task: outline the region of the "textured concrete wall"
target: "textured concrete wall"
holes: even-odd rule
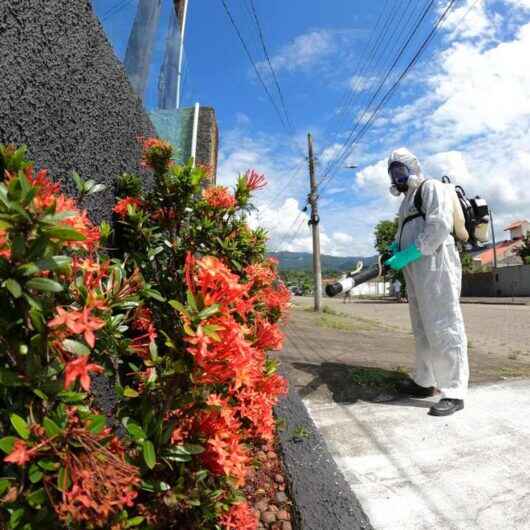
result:
[[[28,144],[31,155],[39,167],[47,167],[53,177],[62,181],[75,169],[84,178],[93,178],[100,182],[112,185],[115,176],[124,171],[137,172],[140,150],[137,138],[154,134],[154,130],[139,98],[134,94],[124,71],[92,10],[90,0],[2,0],[0,10],[0,70],[2,74],[2,89],[0,99],[0,143]],[[88,205],[93,218],[96,222],[109,215],[113,201],[111,186]],[[67,183],[64,189],[71,190],[71,184]]]
[[[215,184],[218,160],[219,133],[214,109],[210,107],[200,107],[197,140],[197,150],[196,157],[197,163],[209,166],[212,170],[212,183]]]

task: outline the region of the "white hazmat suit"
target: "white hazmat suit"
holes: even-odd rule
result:
[[[417,212],[414,203],[414,196],[424,179],[418,159],[407,149],[401,148],[391,154],[388,163],[399,162],[407,166],[411,175],[408,180],[408,188],[399,211],[399,224],[396,240],[401,251],[414,244],[423,255],[421,259],[406,266],[403,270],[406,280],[411,321],[416,343],[416,368],[413,381],[423,387],[434,387],[442,391],[442,398],[464,399],[467,391],[469,376],[467,340],[460,301],[462,269],[460,260],[453,235],[453,197],[449,186],[438,181],[428,179],[422,186],[422,210],[426,218],[418,217],[405,223],[407,217]],[[392,194],[398,190],[391,188]]]

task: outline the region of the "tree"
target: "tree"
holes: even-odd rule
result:
[[[523,241],[523,245],[517,250],[517,254],[520,256],[523,261],[524,264],[530,265],[530,234],[528,234],[524,237]]]
[[[462,271],[465,273],[471,273],[476,271],[476,267],[473,261],[472,257],[462,244],[462,246],[459,245],[459,250],[460,258],[462,266]]]
[[[375,247],[381,256],[387,256],[390,252],[390,248],[395,239],[398,229],[398,220],[396,217],[393,221],[387,220],[380,221],[376,226],[374,231],[375,239]],[[392,282],[398,280],[401,284],[401,295],[404,297],[406,293],[406,283],[402,271],[394,271],[392,270],[388,272],[388,276]]]

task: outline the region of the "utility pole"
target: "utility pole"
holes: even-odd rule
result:
[[[310,182],[310,193],[308,199],[311,210],[311,215],[309,223],[312,229],[313,249],[313,263],[314,285],[314,311],[321,312],[322,283],[320,253],[320,247],[319,226],[317,186],[315,172],[312,136],[308,132],[308,155]]]

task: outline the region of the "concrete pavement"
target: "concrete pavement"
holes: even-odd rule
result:
[[[471,388],[464,410],[448,418],[434,418],[427,415],[430,400],[410,400],[381,403],[357,402],[353,404],[342,404],[331,401],[312,400],[310,395],[303,401],[337,463],[375,528],[381,530],[501,530],[530,530],[530,381],[514,381]]]

